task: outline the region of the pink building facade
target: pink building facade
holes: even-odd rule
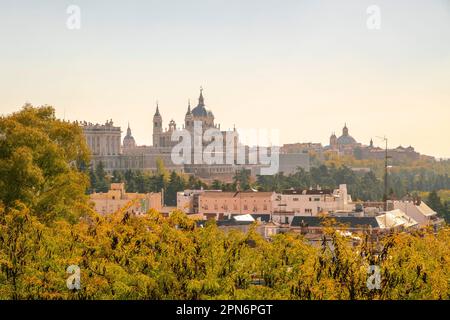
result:
[[[214,218],[219,219],[224,216],[248,214],[271,214],[276,195],[274,192],[229,192],[205,191],[199,195],[198,212],[207,218]]]

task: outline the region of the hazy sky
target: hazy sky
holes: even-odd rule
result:
[[[172,117],[179,125],[183,121],[189,97],[196,104],[200,86],[204,87],[205,102],[224,129],[234,127],[279,129],[282,142],[320,142],[327,145],[332,130],[340,134],[345,121],[355,139],[367,144],[372,136],[376,144],[382,144],[376,137],[386,135],[392,147],[412,145],[420,152],[441,157],[450,157],[450,0],[370,0],[341,1],[295,0],[222,0],[96,1],[92,0],[48,1],[0,0],[0,115],[17,111],[26,101],[36,105],[47,104],[55,106],[58,116],[68,119],[101,122],[111,118],[125,130],[128,120],[138,144],[151,144],[153,113],[158,99],[165,126]],[[81,8],[81,30],[70,30],[66,27],[67,7],[73,4]],[[367,7],[374,4],[381,8],[381,30],[367,29]]]

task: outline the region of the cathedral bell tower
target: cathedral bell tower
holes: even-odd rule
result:
[[[337,143],[337,137],[334,132],[333,133],[330,138],[330,146],[332,149],[336,149],[338,144]]]
[[[190,99],[188,102],[188,107],[187,112],[185,116],[185,129],[192,132],[194,127],[194,120],[193,115],[191,111]]]
[[[153,146],[156,147],[160,147],[160,137],[163,131],[162,126],[162,118],[159,111],[159,106],[157,102],[156,111],[153,117]]]

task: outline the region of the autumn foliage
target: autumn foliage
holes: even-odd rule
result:
[[[73,125],[55,120],[51,108],[37,109],[27,108],[20,113],[0,120],[0,127],[8,138],[0,143],[0,187],[0,299],[450,299],[450,230],[447,226],[436,233],[430,230],[393,234],[374,242],[365,234],[360,234],[361,240],[356,246],[331,228],[326,229],[322,245],[313,246],[300,235],[292,233],[280,234],[268,240],[263,238],[254,226],[246,233],[222,230],[212,221],[202,228],[182,212],[174,210],[168,218],[151,209],[146,216],[134,216],[127,213],[125,208],[113,214],[104,216],[92,211],[83,192],[87,189],[86,176],[81,165],[87,158],[81,134]],[[78,265],[81,271],[81,290],[68,290],[66,280],[69,275],[66,271],[69,265]],[[370,290],[367,285],[369,265],[378,265],[381,273],[381,288]]]

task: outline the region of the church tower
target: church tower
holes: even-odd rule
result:
[[[159,111],[159,106],[157,102],[156,111],[153,117],[153,146],[156,147],[160,147],[160,137],[163,131],[162,126],[162,118]]]
[[[188,102],[188,107],[187,112],[185,116],[185,129],[192,132],[194,127],[194,120],[193,115],[191,111],[190,99]]]
[[[336,149],[337,147],[337,137],[334,132],[333,133],[330,138],[330,146],[332,149]]]

